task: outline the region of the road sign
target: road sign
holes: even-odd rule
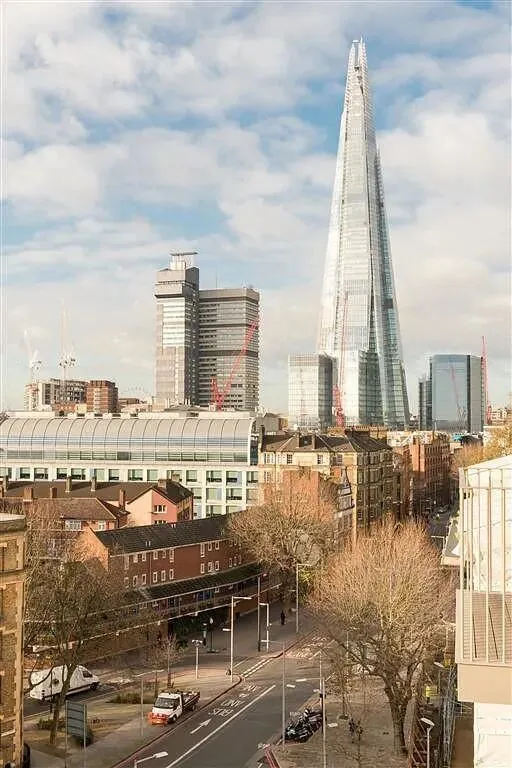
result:
[[[66,701],[66,727],[67,733],[75,736],[85,743],[87,726],[87,705],[83,703],[77,702]]]

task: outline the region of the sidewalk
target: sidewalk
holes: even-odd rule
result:
[[[151,708],[151,703],[145,703],[142,709],[143,719],[140,704],[114,704],[107,701],[95,701],[88,706],[88,720],[96,734],[104,728],[110,731],[104,737],[100,738],[86,749],[87,765],[97,768],[110,768],[122,759],[159,736],[163,733],[163,729],[147,723],[147,714]],[[178,684],[185,689],[199,689],[201,693],[200,708],[209,706],[214,699],[219,697],[231,688],[224,669],[208,669],[200,672],[199,679],[195,681],[195,671],[188,670],[179,680]],[[34,721],[25,726],[25,739],[31,746],[32,753],[31,768],[64,768],[63,750],[64,746],[64,735],[59,733],[59,755],[46,753],[48,732],[38,732]],[[70,737],[68,744],[67,768],[82,768],[84,760],[83,753]],[[38,735],[43,736],[44,742],[37,750],[36,741]],[[159,689],[166,687],[161,684]],[[239,683],[238,677],[235,686]]]
[[[123,757],[131,754],[160,736],[163,729],[147,724],[147,712],[151,709],[152,703],[143,704],[142,728],[140,704],[111,704],[107,698],[102,701],[92,701],[88,706],[88,720],[98,738],[86,751],[87,765],[96,768],[109,768],[123,761]],[[232,687],[226,673],[229,662],[229,633],[219,632],[214,633],[214,648],[220,653],[209,654],[206,648],[200,648],[199,667],[199,678],[195,679],[194,651],[186,652],[182,662],[185,666],[174,665],[172,676],[176,686],[183,689],[198,689],[201,693],[200,708],[209,706],[214,698],[218,698]],[[234,672],[241,674],[260,658],[268,657],[266,651],[257,654],[257,617],[255,613],[240,619],[235,625],[235,657]],[[25,739],[32,749],[31,768],[64,768],[63,750],[64,736],[59,734],[59,754],[48,754],[48,731],[37,731],[35,719],[25,723]],[[301,634],[298,639],[295,633],[295,616],[291,614],[284,627],[279,623],[280,606],[275,606],[271,613],[271,625],[270,636],[272,640],[285,640],[288,647],[292,645],[307,631],[307,622],[304,618]],[[82,768],[84,761],[83,752],[69,738],[67,768]],[[122,678],[118,667],[114,669],[103,668],[100,673],[105,682],[109,676]],[[154,682],[148,667],[145,684],[146,690],[152,690]],[[261,635],[264,640],[266,633],[266,613],[261,613]],[[160,691],[166,688],[166,673],[159,673]],[[268,656],[279,656],[279,651],[274,644]]]

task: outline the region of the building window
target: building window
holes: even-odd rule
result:
[[[219,550],[220,544],[220,542],[219,541],[215,541],[215,550]]]
[[[157,573],[156,571],[152,573],[152,579],[153,583],[157,583],[158,581],[158,571]]]
[[[266,471],[264,473],[264,481],[265,483],[269,483],[272,482],[273,477],[272,472]]]
[[[290,465],[291,464],[293,463],[293,454],[287,454],[286,457],[286,464]]]
[[[323,454],[317,454],[317,464],[320,465],[324,463],[324,458]]]
[[[158,550],[155,550],[153,553],[153,560],[157,560],[158,558]]]
[[[124,569],[127,570],[129,569],[129,555],[126,555],[124,558]]]
[[[141,583],[142,585],[146,585],[146,575],[144,572],[141,576]]]
[[[106,521],[98,521],[98,525],[97,530],[100,531],[104,531],[107,529],[107,525]]]
[[[170,562],[174,562],[174,549],[169,549],[169,560]]]
[[[108,474],[108,480],[111,481],[119,481],[120,479],[120,473],[119,469],[109,469]]]
[[[197,470],[187,470],[186,475],[186,479],[187,483],[190,482],[196,482],[197,480]]]
[[[138,585],[138,578],[135,574],[132,579],[132,586],[135,587]]]
[[[141,560],[142,562],[146,562],[146,553],[144,552],[145,553],[141,553]]]
[[[166,581],[166,572],[167,571],[163,570],[161,572],[161,580],[162,582]]]
[[[213,561],[209,561],[208,564],[208,573],[214,572],[213,571]]]
[[[34,479],[37,480],[47,480],[48,478],[48,468],[40,467],[36,467],[34,470]]]
[[[166,550],[162,550],[160,554],[162,559],[166,559],[167,555],[167,551]]]
[[[208,550],[209,552],[212,551],[212,542],[208,542]]]
[[[165,513],[166,511],[166,505],[160,504],[155,504],[153,507],[153,512],[156,513]]]
[[[219,561],[215,561],[215,571],[219,571]]]
[[[200,564],[200,573],[203,574],[205,573],[205,564],[204,562]]]
[[[31,475],[30,467],[21,467],[19,470],[19,479],[30,479]]]
[[[158,480],[158,470],[147,470],[147,481],[150,482],[157,482]]]
[[[233,565],[233,559],[231,558],[229,558],[229,567],[232,567]]]
[[[132,561],[134,564],[138,562],[138,553],[137,553],[133,555]]]
[[[169,571],[169,580],[173,580],[174,578],[174,571],[175,570],[171,569]]]
[[[129,588],[129,578],[130,577],[126,576],[124,578],[124,585],[125,589]]]
[[[82,521],[78,520],[65,520],[65,530],[74,531],[81,531],[82,529]]]
[[[205,556],[205,545],[206,544],[202,543],[200,545],[200,556],[203,557]]]

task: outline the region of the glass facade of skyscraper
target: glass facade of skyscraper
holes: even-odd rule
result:
[[[335,380],[342,397],[342,407],[347,425],[384,423],[395,428],[408,425],[409,412],[389,240],[385,212],[382,174],[376,142],[365,47],[363,41],[355,41],[350,49],[344,107],[342,117],[329,229],[322,296],[318,351],[336,359]]]
[[[467,432],[474,434],[481,432],[483,427],[485,408],[484,386],[482,370],[482,358],[477,356],[454,354],[433,355],[430,362],[430,381],[432,401],[432,426],[438,430],[453,433],[463,433]]]
[[[312,354],[289,355],[288,370],[288,411],[289,425],[293,428],[322,429],[330,425],[332,420],[333,396],[332,360],[328,356]]]

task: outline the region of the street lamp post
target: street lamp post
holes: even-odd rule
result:
[[[244,600],[250,600],[251,598],[247,596],[238,596],[236,597],[232,595],[231,598],[231,606],[230,629],[230,678],[232,684],[234,677],[233,675],[234,647],[234,607],[237,602]]]
[[[258,603],[257,612],[257,649],[259,653],[261,650],[261,616],[260,607],[265,604],[261,602],[261,578],[268,575],[264,573],[258,575],[257,580],[257,599]],[[267,586],[268,589],[268,583]]]
[[[201,640],[196,640],[195,638],[192,642],[192,643],[195,647],[195,677],[196,681],[198,679],[199,659],[199,647],[203,644]]]
[[[427,726],[427,755],[426,768],[430,768],[430,732],[434,726],[434,722],[427,718],[423,717],[419,720]]]
[[[270,604],[267,602],[263,602],[258,604],[260,605],[258,606],[265,607],[266,607],[266,641],[265,639],[266,649],[268,653],[269,647],[269,628],[270,630],[269,612]]]
[[[285,640],[280,641],[267,641],[270,643],[278,643],[282,645],[282,714],[282,739],[283,747],[285,744],[286,718],[286,649]]]
[[[168,751],[162,751],[153,754],[153,755],[143,758],[139,759],[135,759],[133,768],[138,768],[138,766],[145,762],[150,760],[163,758],[168,756]]]

